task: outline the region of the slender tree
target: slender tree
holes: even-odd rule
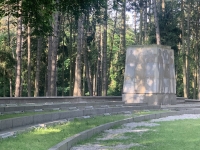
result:
[[[17,63],[16,68],[16,72],[15,87],[15,97],[19,97],[21,92],[20,93],[21,81],[21,59],[22,61],[21,57],[21,53],[22,41],[22,18],[21,11],[22,1],[19,1],[18,4],[18,8],[19,8],[18,12],[17,25],[17,40],[16,55],[16,61]]]

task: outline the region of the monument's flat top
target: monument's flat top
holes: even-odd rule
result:
[[[161,45],[152,44],[150,45],[131,45],[126,48],[133,47],[156,47],[168,49],[171,49],[171,46]]]

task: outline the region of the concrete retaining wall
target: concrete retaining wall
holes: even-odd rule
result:
[[[4,97],[0,98],[0,104],[9,104],[17,103],[15,104],[28,103],[37,103],[54,102],[74,102],[89,101],[87,102],[96,101],[122,101],[122,97],[120,96],[87,96],[77,97],[71,96],[68,96],[64,97]]]
[[[94,135],[102,132],[103,131],[113,127],[117,125],[121,125],[126,123],[135,122],[139,122],[148,120],[153,119],[158,119],[164,117],[177,115],[188,114],[198,114],[200,113],[200,109],[198,110],[188,110],[172,112],[168,112],[155,114],[151,114],[142,116],[139,116],[131,118],[125,119],[118,121],[113,122],[101,125],[97,127],[84,131],[73,136],[65,140],[50,148],[49,150],[68,150],[77,143],[83,140],[89,139],[90,138]]]
[[[41,104],[37,105],[39,104],[33,104],[29,105],[24,104],[13,106],[0,106],[0,111],[1,113],[5,113],[19,111],[27,111],[39,109],[50,109],[57,108],[66,109],[70,107],[75,107],[79,108],[84,107],[89,105],[92,106],[97,107],[103,105],[122,105],[125,103],[121,101],[111,102],[113,101],[108,101],[104,102],[98,101],[99,102],[94,102],[88,103],[84,102],[78,103],[62,103],[44,104],[46,103]]]
[[[159,106],[126,106],[124,107],[100,108],[80,110],[77,110],[65,112],[58,112],[46,114],[42,114],[30,116],[21,117],[13,118],[8,119],[0,120],[0,131],[8,130],[9,129],[18,127],[23,126],[41,123],[59,120],[63,119],[67,119],[85,116],[91,116],[100,115],[106,113],[115,113],[123,111],[143,110],[146,109],[158,109],[161,107]]]

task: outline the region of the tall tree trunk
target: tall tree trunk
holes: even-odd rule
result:
[[[40,65],[41,53],[42,41],[42,37],[38,37],[37,42],[37,52],[36,67],[36,73],[35,82],[35,86],[34,97],[38,97],[39,95],[39,86],[40,72]]]
[[[194,77],[194,84],[193,95],[193,99],[197,99],[197,88],[198,72],[198,44],[199,28],[199,17],[198,4],[199,4],[197,1],[196,5],[197,3],[196,9],[195,9],[197,13],[195,25],[195,34],[194,32],[195,36],[194,49],[195,52],[194,53],[195,62]]]
[[[52,59],[52,36],[49,36],[48,39],[48,60],[47,75],[47,81],[46,92],[46,96],[51,96],[51,87],[50,89],[51,85],[51,73]]]
[[[11,48],[10,41],[11,43],[10,36],[10,14],[8,14],[7,19],[7,29],[8,39],[8,43],[9,51]],[[9,78],[10,92],[10,97],[12,97],[12,76],[11,78],[12,74]],[[15,58],[14,53],[15,52],[12,52],[13,56],[13,58]],[[8,6],[8,10],[10,10],[9,4]]]
[[[81,85],[82,85],[81,82],[81,56],[83,45],[82,46],[83,40],[83,31],[84,33],[83,24],[84,16],[82,15],[80,15],[78,21],[78,31],[77,46],[77,52],[76,61],[75,72],[75,76],[74,87],[73,96],[79,96],[83,95],[81,93],[81,88],[82,90]]]
[[[59,23],[60,25],[59,18],[59,13],[57,10],[54,14],[54,20],[53,31],[53,35],[52,40],[53,38],[52,45],[52,59],[51,74],[51,88],[50,86],[51,90],[50,90],[51,92],[51,96],[57,96],[57,88],[56,84],[57,80],[57,54],[59,42]]]
[[[63,16],[62,27],[62,96],[64,96],[64,72],[65,58],[64,50],[65,38],[65,33],[64,29],[65,21],[65,16]]]
[[[17,61],[16,70],[15,86],[15,97],[19,97],[20,95],[21,78],[21,53],[22,37],[22,22],[21,9],[20,9],[22,5],[22,1],[19,1],[18,4],[19,8],[18,13],[19,17],[17,19],[17,40],[16,55],[16,63]]]
[[[187,42],[186,57],[186,78],[187,92],[188,97],[189,95],[190,81],[190,73],[189,60],[190,46],[190,4],[188,1],[188,5],[187,18]]]
[[[144,4],[144,43],[147,43],[148,38],[147,35],[147,1],[145,1]]]
[[[73,43],[71,42],[73,42],[72,37],[72,31],[73,33],[72,26],[72,22],[73,24],[72,19],[72,18],[70,15],[70,35],[69,40],[70,44],[69,45],[70,47],[69,48],[70,62],[70,88],[69,95],[72,96],[73,94],[73,67],[74,69],[73,64],[73,56],[72,58],[73,54],[73,45],[72,47]]]
[[[101,38],[102,40],[101,35],[102,35],[101,32],[101,26],[99,23],[98,28],[97,43],[98,56],[97,63],[97,70],[96,74],[97,82],[96,87],[97,85],[96,89],[97,87],[97,96],[101,96],[102,92],[100,91],[102,91],[101,84],[102,78],[101,74],[102,75],[101,60]]]
[[[107,94],[107,4],[106,2],[105,11],[104,9],[103,27],[103,46],[102,65],[103,65],[102,68],[102,96],[106,96]]]
[[[87,83],[88,88],[89,92],[89,95],[92,96],[93,94],[92,83],[90,75],[89,63],[87,51],[87,39],[83,38],[84,41],[83,46],[84,44],[83,51],[84,65],[85,72]],[[89,33],[89,29],[87,27],[87,33],[86,33],[84,37],[88,37],[87,36],[86,34]],[[89,26],[88,22],[89,20],[89,16],[87,16],[87,26]]]
[[[27,77],[28,81],[27,79],[28,89],[28,97],[31,97],[31,30],[29,22],[28,24],[28,35],[27,39],[28,53],[28,62],[27,66],[28,74],[28,79]]]
[[[181,0],[181,9],[182,13],[181,20],[182,34],[181,39],[182,37],[182,46],[183,60],[183,69],[182,67],[183,71],[183,78],[184,92],[184,97],[187,98],[188,98],[187,88],[186,75],[187,74],[186,71],[186,66],[185,59],[186,61],[185,50],[185,36],[184,31],[185,33],[184,24],[184,19],[185,21],[184,12],[184,0]]]
[[[140,6],[140,31],[139,44],[142,45],[143,43],[143,8],[144,10],[143,5],[143,0],[139,2],[141,3]]]
[[[156,41],[157,45],[160,45],[161,44],[160,37],[159,21],[157,14],[157,7],[156,0],[151,1],[153,2],[154,17],[154,20],[156,32]]]

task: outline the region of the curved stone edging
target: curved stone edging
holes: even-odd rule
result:
[[[117,125],[121,125],[126,123],[135,122],[133,121],[138,122],[154,119],[158,119],[164,117],[177,115],[188,114],[200,114],[200,109],[196,109],[192,110],[188,110],[180,111],[169,112],[154,114],[152,114],[140,116],[130,118],[117,121],[101,125],[96,127],[79,133],[71,137],[70,137],[54,146],[49,149],[50,150],[70,150],[70,148],[80,141],[88,139],[94,135],[99,133],[103,131],[111,128]]]

